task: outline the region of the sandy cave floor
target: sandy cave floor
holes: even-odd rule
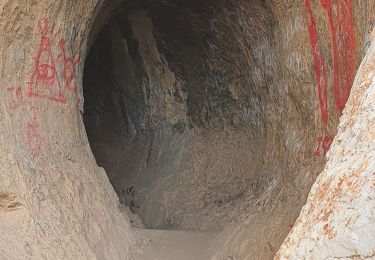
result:
[[[141,240],[141,245],[138,249],[134,259],[139,260],[204,260],[209,259],[209,254],[208,250],[210,241],[215,237],[215,233],[207,232],[186,231],[146,229],[134,229],[134,231]]]
[[[164,229],[147,229],[138,215],[131,212],[129,208],[121,204],[120,208],[123,214],[130,218],[133,233],[137,236],[138,246],[133,260],[203,260],[210,259],[210,242],[214,239],[217,234],[216,232],[206,232],[182,230]]]

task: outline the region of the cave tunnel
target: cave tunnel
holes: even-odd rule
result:
[[[86,60],[83,83],[84,99],[84,121],[90,145],[99,166],[104,168],[133,227],[141,228],[211,232],[217,234],[212,240],[215,245],[229,245],[244,236],[248,237],[244,247],[223,253],[242,259],[251,254],[250,259],[271,259],[289,231],[306,199],[307,192],[324,164],[324,156],[312,156],[312,154],[328,152],[316,147],[313,134],[328,128],[334,129],[340,114],[330,106],[332,124],[324,128],[316,123],[320,117],[313,86],[314,82],[299,57],[286,54],[293,51],[283,49],[279,21],[285,18],[272,8],[271,1],[255,0],[239,5],[234,1],[184,1],[180,0],[150,1],[122,1],[97,35]],[[310,50],[307,44],[301,51],[308,57]]]
[[[245,66],[249,67],[256,63],[256,57],[249,57],[250,60],[239,60],[242,50],[230,39],[229,30],[241,30],[241,28],[231,28],[227,21],[218,21],[219,17],[226,15],[229,21],[238,19],[233,12],[226,14],[227,8],[236,8],[228,0],[214,4],[203,1],[173,1],[166,3],[146,1],[141,4],[135,4],[129,1],[122,4],[122,10],[117,12],[98,36],[86,61],[83,86],[85,102],[84,122],[91,147],[99,165],[105,169],[122,203],[141,216],[146,226],[153,228],[175,228],[205,230],[220,230],[229,219],[224,213],[244,196],[247,181],[254,176],[243,176],[235,166],[243,167],[245,157],[259,159],[260,154],[246,151],[245,156],[217,154],[228,149],[223,142],[233,142],[231,150],[235,150],[240,138],[247,137],[246,145],[257,146],[264,130],[263,108],[264,90],[259,84],[265,86],[266,82],[252,82],[256,79],[244,79],[251,76],[251,71],[246,71]],[[252,9],[262,13],[262,19],[257,22],[263,26],[272,28],[273,21],[269,11],[262,1],[254,1]],[[271,37],[259,26],[250,40],[256,40],[257,35],[266,39]],[[206,183],[196,183],[189,178],[204,173]],[[217,217],[214,223],[209,223],[211,210],[218,210],[221,217]],[[209,139],[217,148],[206,146]],[[215,167],[208,174],[206,167]],[[206,208],[205,214],[195,212]],[[233,74],[245,76],[237,79]],[[223,179],[219,178],[220,173],[226,175]],[[269,76],[265,79],[271,82],[273,78]],[[192,198],[183,198],[189,193]],[[206,221],[199,220],[206,217]]]

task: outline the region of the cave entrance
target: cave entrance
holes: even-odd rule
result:
[[[196,141],[196,133],[203,129],[220,128],[226,108],[222,105],[230,106],[225,99],[231,99],[228,90],[213,82],[220,79],[209,71],[208,56],[207,51],[215,33],[210,33],[211,19],[218,10],[202,1],[194,1],[189,4],[180,2],[160,3],[146,1],[141,4],[135,4],[130,1],[124,1],[118,7],[118,11],[107,23],[90,46],[90,52],[86,61],[83,83],[84,87],[84,121],[89,141],[98,164],[104,168],[121,202],[129,208],[131,212],[139,214],[148,228],[213,229],[207,226],[185,225],[187,215],[181,217],[179,212],[190,214],[192,205],[179,207],[179,198],[193,189],[193,183],[171,190],[164,186],[170,176],[178,176],[191,166],[189,146]],[[233,195],[226,194],[216,201],[223,203],[237,192]],[[221,77],[225,77],[222,71],[216,71]],[[205,70],[212,75],[207,76]]]
[[[111,182],[134,225],[155,229],[169,229],[202,231],[221,234],[215,239],[219,254],[228,254],[223,248],[232,247],[234,243],[240,244],[243,249],[237,259],[244,259],[242,255],[256,255],[258,259],[271,259],[289,231],[303,203],[314,178],[303,177],[303,189],[299,186],[301,182],[295,174],[299,165],[289,162],[298,146],[286,147],[291,144],[283,139],[284,123],[288,121],[289,111],[296,109],[295,114],[309,114],[294,107],[310,107],[295,103],[285,109],[284,86],[279,75],[279,59],[274,38],[275,20],[265,0],[242,1],[243,9],[232,1],[188,1],[170,0],[166,1],[142,1],[137,4],[129,0],[121,6],[96,39],[86,60],[84,76],[84,121],[89,141],[98,164],[105,169]],[[297,130],[294,135],[304,140],[304,132]],[[229,252],[233,258],[239,252]],[[296,129],[300,126],[296,116],[296,123]],[[256,234],[264,234],[261,239]]]

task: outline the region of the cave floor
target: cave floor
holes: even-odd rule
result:
[[[140,229],[134,229],[134,231],[137,235],[140,241],[140,245],[135,256],[134,260],[193,260],[204,260],[209,259],[209,252],[208,252],[210,241],[212,241],[216,234],[211,232],[182,231],[172,230],[141,229]]]

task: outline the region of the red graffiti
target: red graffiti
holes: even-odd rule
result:
[[[7,87],[7,92],[12,94],[13,98],[13,99],[10,104],[10,110],[13,112],[15,112],[20,106],[24,104],[25,101],[24,100],[23,93],[21,87],[9,87],[8,89]]]
[[[312,9],[311,7],[310,0],[306,0],[306,13],[308,14],[309,22],[309,28],[310,42],[313,55],[314,64],[313,67],[315,72],[317,83],[317,90],[319,99],[319,103],[321,115],[321,119],[325,124],[328,120],[327,99],[327,85],[326,72],[325,65],[322,52],[320,48],[318,36],[315,19],[313,15]]]
[[[27,143],[30,151],[33,158],[39,157],[42,153],[44,153],[46,149],[45,148],[43,139],[39,133],[39,125],[37,121],[35,115],[30,122],[27,123],[27,134],[26,132],[27,139]]]
[[[355,45],[354,22],[352,11],[352,0],[320,0],[322,7],[326,10],[332,38],[333,60],[333,70],[334,78],[333,89],[336,108],[341,115],[349,96],[350,91],[355,75]],[[320,49],[316,23],[311,6],[310,0],[305,0],[306,13],[309,21],[309,28],[310,42],[314,60],[314,70],[316,75],[318,96],[322,122],[326,124],[328,120],[327,103],[327,84],[325,64],[321,49]]]
[[[29,102],[29,97],[35,97],[45,99],[63,104],[67,104],[66,92],[73,92],[70,94],[77,98],[77,105],[81,104],[78,95],[78,83],[76,71],[80,60],[79,56],[71,57],[67,55],[64,39],[57,39],[60,34],[60,30],[56,30],[54,26],[50,26],[49,21],[47,19],[38,22],[38,32],[40,36],[39,48],[34,59],[34,66],[28,85],[26,97],[21,87],[12,87],[7,88],[7,92],[13,96],[9,107],[11,111],[15,112],[22,104],[27,104],[31,111],[35,112],[36,106]],[[46,151],[44,140],[39,131],[39,122],[38,124],[35,114],[32,119],[27,123],[26,130],[26,142],[33,158],[38,157]]]
[[[77,65],[80,60],[79,56],[74,57],[69,57],[66,52],[65,45],[65,41],[61,38],[58,42],[56,37],[60,34],[60,30],[55,30],[54,26],[50,27],[47,19],[42,22],[40,21],[38,24],[39,33],[41,37],[39,49],[36,56],[34,68],[29,85],[29,96],[42,98],[64,104],[67,102],[66,97],[66,91],[72,92],[77,94],[78,90],[78,86],[76,73]],[[54,54],[57,48],[59,55]]]
[[[79,56],[74,57],[76,58],[69,57],[66,55],[65,46],[65,41],[61,39],[60,43],[60,47],[62,51],[62,56],[64,61],[63,70],[63,76],[65,85],[67,89],[68,90],[77,93],[78,88],[77,86],[76,67],[80,60]]]
[[[49,24],[47,19],[44,21],[44,25],[40,20],[38,24],[39,33],[41,36],[40,45],[35,60],[34,70],[32,74],[31,79],[29,83],[29,91],[28,95],[30,96],[42,98],[62,103],[66,103],[66,101],[57,72],[56,65],[53,54],[52,47],[55,41],[56,41],[56,37],[59,31],[55,31],[54,27],[49,28]]]
[[[352,11],[352,0],[321,0],[321,4],[327,13],[332,37],[334,77],[334,83],[333,87],[335,96],[335,101],[337,110],[341,114],[348,99],[355,75],[355,45],[354,22]]]
[[[328,151],[333,141],[333,136],[331,135],[327,136],[321,136],[317,137],[316,142],[317,144],[316,149],[313,154],[314,156],[319,157],[324,156]]]
[[[349,97],[352,85],[355,75],[355,45],[354,22],[352,11],[352,0],[320,0],[320,3],[326,12],[328,17],[328,21],[331,34],[333,58],[333,76],[334,74],[333,90],[336,108],[340,115],[341,115],[344,108]],[[313,68],[316,75],[318,98],[321,115],[321,121],[326,124],[328,120],[327,97],[327,84],[326,71],[324,59],[320,46],[316,22],[313,13],[310,0],[305,0],[305,12],[309,25],[309,33],[310,41],[313,57]],[[317,138],[317,146],[316,150],[313,154],[318,157],[325,155],[329,148],[333,140],[333,136],[321,136]]]

